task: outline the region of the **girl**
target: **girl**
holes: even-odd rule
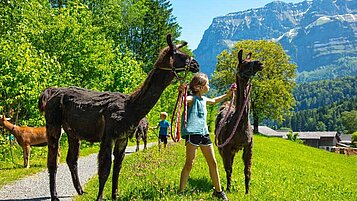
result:
[[[187,115],[187,122],[186,127],[182,128],[182,136],[186,141],[186,161],[181,173],[179,192],[182,193],[188,180],[190,172],[199,146],[208,164],[210,176],[212,180],[215,189],[213,195],[213,196],[224,200],[228,200],[224,192],[221,187],[218,170],[213,148],[212,141],[210,140],[209,133],[206,121],[207,115],[206,104],[215,104],[220,102],[232,95],[233,89],[231,89],[224,95],[213,98],[208,98],[202,95],[209,91],[209,81],[207,75],[198,72],[192,79],[189,85],[189,88],[193,95],[187,97],[188,110]],[[184,90],[187,84],[183,83],[179,88],[180,92]]]

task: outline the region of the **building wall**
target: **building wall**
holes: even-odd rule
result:
[[[306,145],[318,148],[319,146],[319,140],[317,139],[306,139],[304,140],[303,140]]]
[[[335,146],[336,144],[335,140],[334,139],[336,138],[332,137],[334,138],[330,137],[321,137],[319,141],[319,146]]]

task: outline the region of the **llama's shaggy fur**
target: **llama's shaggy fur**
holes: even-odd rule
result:
[[[112,151],[114,156],[114,160],[112,182],[112,199],[116,199],[118,184],[118,178],[125,152],[129,136],[131,135],[133,130],[157,102],[164,89],[171,83],[175,76],[175,72],[183,71],[187,69],[193,72],[198,72],[198,64],[193,58],[178,49],[187,44],[187,43],[176,46],[172,43],[171,35],[167,35],[167,40],[168,46],[162,50],[155,64],[155,68],[151,71],[142,86],[131,95],[109,92],[98,92],[76,87],[60,88],[49,88],[44,90],[39,99],[39,110],[45,112],[46,124],[48,139],[48,166],[50,181],[50,191],[52,200],[58,200],[55,184],[56,174],[56,153],[58,148],[60,136],[61,125],[68,135],[69,151],[68,149],[67,162],[71,173],[74,186],[79,195],[84,193],[79,182],[77,166],[79,151],[80,140],[84,139],[88,141],[99,141],[101,142],[98,160],[99,190],[97,200],[102,200],[103,189],[109,175],[112,162]],[[114,143],[114,151],[111,150]]]
[[[228,110],[228,104],[224,104],[220,109],[220,111],[216,119],[216,129],[218,140],[218,145],[224,144],[231,134],[235,135],[228,144],[222,147],[218,147],[220,154],[223,160],[227,181],[227,189],[229,192],[231,185],[231,179],[233,160],[236,153],[243,148],[243,159],[245,167],[244,169],[246,193],[248,193],[250,184],[252,151],[253,141],[253,133],[249,119],[250,105],[249,100],[246,106],[244,106],[245,100],[250,98],[247,90],[247,86],[251,77],[259,71],[263,69],[263,64],[258,61],[250,61],[251,53],[247,55],[246,59],[242,60],[242,50],[240,50],[238,56],[238,72],[236,76],[237,89],[236,94],[237,100],[231,111],[228,115],[226,122],[223,122],[224,118],[227,114]],[[241,110],[244,110],[235,133],[232,133],[239,118]],[[218,132],[220,125],[223,125],[222,129]]]

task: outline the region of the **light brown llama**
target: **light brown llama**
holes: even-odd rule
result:
[[[5,115],[0,115],[0,123],[2,127],[11,132],[15,137],[19,145],[22,147],[23,151],[24,167],[29,169],[30,165],[30,156],[31,146],[46,146],[47,144],[46,128],[44,127],[25,127],[17,126],[9,122]],[[58,156],[60,156],[60,152],[58,150]]]

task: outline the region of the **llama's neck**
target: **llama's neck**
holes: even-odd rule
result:
[[[239,116],[241,112],[241,109],[243,109],[243,111],[240,122],[246,124],[250,124],[249,116],[250,108],[250,95],[248,89],[248,81],[247,79],[237,78],[237,97],[236,104],[237,112],[233,115]],[[245,103],[248,98],[248,101],[245,106]],[[244,110],[243,108],[244,106]]]
[[[169,86],[174,77],[174,73],[155,68],[149,73],[148,77],[143,84],[141,88],[132,94],[129,101],[128,108],[130,113],[135,114],[134,116],[139,120],[145,116],[154,106],[160,97],[166,87]]]
[[[16,126],[15,125],[11,123],[6,120],[2,121],[1,120],[1,125],[7,130],[9,131],[16,136],[17,134],[15,131]]]

